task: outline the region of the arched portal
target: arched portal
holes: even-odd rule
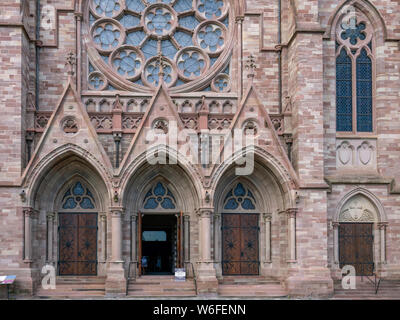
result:
[[[157,178],[144,189],[145,193],[140,199],[140,214],[138,224],[139,229],[138,234],[140,274],[152,274],[165,275],[172,274],[176,268],[182,268],[184,263],[183,260],[183,211],[179,206],[176,199],[174,187],[164,179]]]
[[[72,183],[68,184],[66,190],[64,190],[58,215],[58,240],[59,244],[58,261],[58,271],[60,276],[73,275],[97,275],[97,235],[98,215],[96,207],[96,202],[90,188],[81,180],[77,180]]]
[[[337,221],[335,224],[335,258],[341,268],[348,265],[354,266],[357,276],[369,276],[374,274],[377,270],[377,263],[385,261],[385,228],[386,224],[383,220],[378,208],[363,191],[353,192],[344,199],[336,217]]]
[[[259,213],[256,208],[256,200],[251,189],[247,187],[244,183],[238,182],[234,187],[229,190],[226,195],[223,202],[222,221],[222,275],[259,275]]]

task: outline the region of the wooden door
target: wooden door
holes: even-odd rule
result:
[[[59,275],[97,275],[97,213],[59,213]]]
[[[373,275],[374,270],[373,251],[373,224],[353,223],[342,223],[339,227],[339,253],[340,267],[342,268],[347,265],[351,265],[355,267],[357,277],[363,275],[368,276]]]
[[[222,217],[222,269],[224,275],[259,275],[259,255],[258,234],[259,230],[258,225],[258,214],[244,214],[223,214]]]

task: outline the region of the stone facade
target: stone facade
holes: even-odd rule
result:
[[[227,192],[239,181],[253,190],[259,221],[259,277],[281,280],[289,295],[329,295],[333,293],[333,281],[340,278],[338,226],[345,222],[373,224],[373,268],[380,278],[400,279],[400,171],[398,167],[400,156],[400,78],[400,3],[388,0],[236,0],[212,1],[217,7],[206,7],[203,0],[173,1],[163,6],[156,1],[117,1],[114,8],[105,9],[99,0],[2,0],[0,23],[0,106],[4,116],[0,120],[0,274],[17,274],[16,290],[18,294],[35,295],[41,280],[40,271],[45,264],[59,265],[58,223],[65,191],[79,180],[92,191],[98,215],[97,275],[106,277],[106,295],[125,296],[127,279],[138,277],[138,215],[142,213],[145,194],[158,180],[167,184],[176,198],[176,211],[184,214],[184,262],[194,264],[199,294],[215,294],[224,275],[222,264],[221,217]],[[338,31],[349,11],[365,22],[372,42],[373,132],[336,132],[336,55]],[[257,139],[246,149],[233,149],[219,142],[219,161],[199,164],[190,152],[191,147],[202,160],[210,138],[238,130],[256,132]],[[247,175],[238,175],[243,150],[251,150],[255,169]],[[134,37],[125,46],[121,37],[128,37],[139,29],[148,34],[138,45]],[[152,146],[149,137],[155,131],[168,136],[165,144]],[[150,21],[162,13],[163,35]],[[203,39],[218,35],[216,48]],[[165,157],[167,164],[151,164],[152,160]],[[136,59],[133,65],[122,65],[125,57]],[[186,47],[179,42],[190,34]],[[189,60],[198,67],[191,69],[185,63]],[[152,40],[156,43],[154,49],[145,46]],[[173,54],[163,47],[175,45]],[[174,132],[179,139],[173,140],[169,134]],[[180,31],[182,38],[173,41]]]

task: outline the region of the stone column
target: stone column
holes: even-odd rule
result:
[[[53,264],[53,248],[54,230],[54,223],[55,213],[51,212],[50,212],[46,214],[47,222],[47,264]]]
[[[101,241],[102,249],[101,262],[103,263],[107,261],[107,216],[106,214],[102,214],[100,215],[101,225]]]
[[[123,212],[123,208],[119,207],[112,207],[110,211],[112,223],[112,239],[111,260],[107,271],[106,290],[106,296],[126,296],[126,281],[124,267],[124,262],[122,258],[122,228]]]
[[[271,233],[271,228],[272,214],[270,213],[264,213],[265,229],[265,262],[267,263],[271,263],[272,261]]]
[[[380,231],[380,263],[382,263],[382,264],[386,263],[386,231],[387,223],[383,222],[377,224]]]
[[[216,273],[218,278],[222,277],[221,255],[221,214],[218,213],[214,213],[214,260],[216,268]]]
[[[198,294],[216,294],[218,284],[216,276],[216,272],[214,266],[213,267],[214,262],[211,258],[211,216],[213,212],[213,208],[201,208],[198,212],[199,224],[199,228],[200,252],[201,252],[199,264],[197,271],[198,285]]]
[[[339,264],[339,224],[338,222],[334,222],[332,225],[333,227],[334,243],[333,248],[334,246],[334,262],[335,264]]]
[[[297,209],[295,208],[291,208],[286,211],[286,212],[288,219],[288,240],[289,254],[288,261],[289,263],[294,262],[296,262],[296,217]]]
[[[27,263],[32,263],[32,257],[33,259],[32,250],[32,221],[34,212],[33,208],[27,207],[23,208],[24,220],[24,262]]]
[[[188,214],[187,213],[184,217],[184,259],[185,265],[190,262],[190,215]]]

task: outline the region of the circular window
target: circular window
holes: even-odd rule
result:
[[[158,86],[162,75],[167,86],[173,88],[177,88],[195,81],[204,82],[204,86],[209,85],[214,77],[221,72],[229,57],[228,44],[232,42],[227,38],[232,36],[229,20],[230,14],[229,0],[119,0],[90,0],[89,11],[89,41],[96,50],[88,50],[91,60],[108,79],[112,83],[123,88],[153,88]],[[96,78],[94,74],[91,79],[91,88],[102,88],[106,80]],[[227,87],[226,83],[223,89]]]

